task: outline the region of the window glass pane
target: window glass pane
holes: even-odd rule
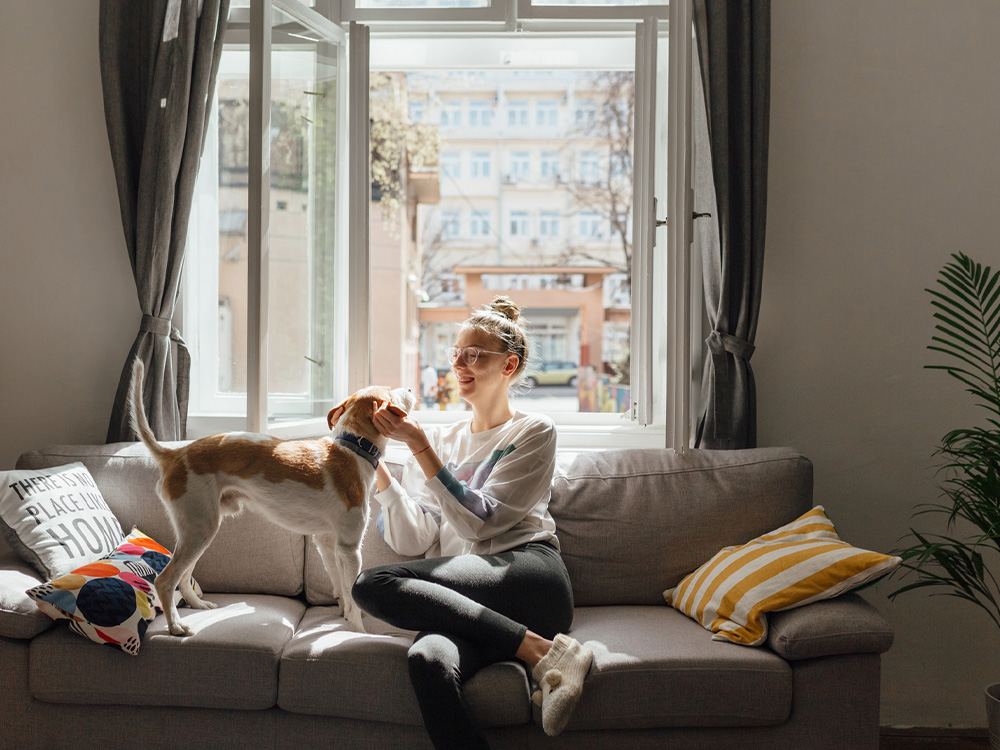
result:
[[[372,334],[377,345],[372,378],[379,383],[406,385],[423,393],[422,410],[461,410],[445,353],[470,308],[478,308],[498,294],[508,295],[523,307],[535,345],[525,375],[526,388],[514,400],[525,409],[545,412],[621,411],[629,401],[630,247],[633,72],[616,70],[516,69],[463,70],[458,60],[454,69],[392,70],[399,98],[405,99],[403,132],[418,125],[407,116],[416,107],[436,129],[420,134],[438,147],[437,190],[413,191],[414,178],[424,173],[401,160],[408,200],[401,202],[390,218],[395,234],[373,213],[372,301],[376,326],[384,316],[392,330]],[[375,231],[386,232],[384,250],[376,250]]]
[[[267,319],[268,323],[268,417],[271,422],[326,414],[333,404],[333,341],[335,326],[331,316],[334,295],[335,199],[338,81],[336,47],[314,39],[316,35],[282,13],[272,32],[270,126],[270,211]]]
[[[192,353],[190,414],[209,413],[246,415],[247,360],[248,196],[247,192],[249,132],[249,53],[226,46],[222,52],[216,87],[216,97],[208,129],[189,222],[189,248],[183,276],[183,334]]]

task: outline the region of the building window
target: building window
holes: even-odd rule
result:
[[[426,113],[426,103],[423,101],[411,101],[409,104],[409,110],[410,120],[413,122],[421,123],[425,121]]]
[[[556,128],[558,124],[559,105],[557,101],[545,100],[541,100],[536,103],[536,125],[540,128]]]
[[[583,183],[588,184],[597,184],[600,180],[600,155],[594,151],[586,151],[579,154],[578,161],[578,180]]]
[[[474,152],[471,156],[471,174],[472,178],[476,178],[483,179],[491,177],[492,155],[488,152]]]
[[[512,152],[510,157],[509,174],[513,181],[520,181],[527,180],[530,175],[530,153],[526,152]]]
[[[475,211],[471,213],[470,224],[470,237],[477,238],[483,238],[490,237],[492,233],[490,213],[481,211]]]
[[[545,210],[539,212],[539,232],[540,236],[550,238],[560,236],[560,225],[559,212]]]
[[[461,127],[462,122],[461,113],[461,105],[456,102],[449,102],[442,105],[440,109],[440,126],[445,129]]]
[[[469,126],[475,128],[487,128],[491,126],[492,122],[492,104],[488,101],[473,101],[469,103]]]
[[[526,128],[528,125],[528,113],[529,109],[527,101],[508,101],[507,105],[508,119],[508,126],[515,128]]]
[[[588,100],[584,100],[577,105],[575,120],[577,128],[586,129],[592,127],[597,119],[598,106],[596,102]]]
[[[601,217],[594,211],[586,210],[588,211],[581,211],[578,215],[578,238],[584,241],[604,238],[601,229]]]
[[[461,178],[461,154],[456,151],[450,151],[440,153],[440,173],[442,177],[456,180]]]
[[[554,151],[542,151],[540,161],[540,175],[542,179],[558,179],[559,175],[559,154]]]
[[[440,211],[440,235],[442,240],[452,239],[460,236],[460,213],[457,211]]]
[[[530,234],[529,221],[529,215],[527,211],[518,211],[510,211],[509,235],[513,237],[526,237]]]

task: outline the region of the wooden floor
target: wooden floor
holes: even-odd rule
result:
[[[883,731],[880,742],[880,750],[989,750],[989,742],[984,733],[981,737],[978,733],[958,736],[925,736],[906,734],[887,733]]]

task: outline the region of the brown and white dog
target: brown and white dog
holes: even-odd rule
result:
[[[203,438],[173,450],[156,441],[142,408],[144,367],[138,359],[133,368],[130,390],[130,423],[158,462],[161,476],[155,488],[169,514],[177,539],[173,557],[153,583],[172,635],[192,635],[191,629],[180,621],[172,593],[178,585],[186,602],[194,608],[209,609],[217,606],[198,597],[190,584],[193,568],[217,534],[223,516],[240,512],[247,505],[286,529],[314,537],[346,619],[354,631],[363,632],[361,613],[350,596],[361,565],[360,547],[368,515],[368,496],[375,477],[375,466],[388,441],[372,426],[373,404],[386,402],[406,413],[414,406],[415,398],[409,390],[372,386],[359,391],[328,412],[328,423],[333,436],[306,440],[283,440],[254,433],[229,433]]]

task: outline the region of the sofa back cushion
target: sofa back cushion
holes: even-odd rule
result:
[[[217,537],[201,558],[194,571],[195,578],[206,592],[294,595],[301,593],[305,538],[280,528],[257,513],[244,512],[224,519]],[[40,469],[80,461],[88,468],[108,505],[126,531],[135,526],[173,552],[176,540],[171,523],[154,489],[160,475],[156,462],[141,443],[119,443],[105,445],[78,445],[56,446],[23,454],[17,462],[17,469]],[[168,448],[182,443],[164,443]]]
[[[577,605],[649,604],[663,605],[662,591],[673,586],[725,546],[740,544],[797,518],[812,507],[812,463],[787,447],[728,451],[690,451],[680,455],[666,450],[616,450],[599,453],[559,453],[550,506]]]

